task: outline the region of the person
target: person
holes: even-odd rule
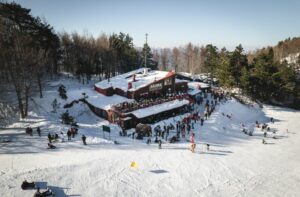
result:
[[[205,119],[201,118],[201,126],[203,126],[204,120]]]
[[[162,141],[160,140],[158,140],[158,148],[161,149],[162,147]]]
[[[187,128],[188,134],[189,136],[191,129],[191,125],[189,124],[187,124]]]
[[[264,132],[264,137],[266,137],[267,136],[267,132]]]
[[[191,146],[191,150],[194,154],[196,146],[195,141],[195,135],[193,132],[190,138]]]
[[[274,118],[272,117],[271,116],[270,120],[273,124],[274,122]]]
[[[52,143],[52,137],[50,133],[48,133],[48,137],[49,143]]]
[[[72,139],[73,138],[75,138],[75,133],[76,135],[75,128],[71,128]]]
[[[41,131],[40,127],[37,127],[37,132],[40,137],[41,137]]]
[[[62,143],[65,142],[64,135],[64,133],[62,132],[60,133],[61,137],[61,141]]]
[[[71,139],[71,133],[70,128],[67,132],[68,141],[72,140]]]
[[[185,138],[186,133],[184,128],[182,131],[182,138]]]
[[[21,187],[23,190],[35,188],[35,183],[33,182],[27,182],[27,180],[24,180],[21,185]]]
[[[210,144],[207,143],[206,146],[208,152],[210,149]]]
[[[58,140],[59,137],[57,133],[55,133],[55,138],[54,136],[55,140]]]
[[[54,194],[48,187],[47,190],[43,192],[40,192],[40,188],[38,186],[36,193],[35,191],[34,197],[42,197],[53,196]]]
[[[166,141],[167,141],[169,134],[169,129],[167,129],[166,133],[165,137],[166,135]]]
[[[54,144],[48,143],[48,148],[51,149],[56,149],[56,146],[52,145]]]
[[[265,144],[266,144],[266,143],[265,139],[262,139],[262,143]]]
[[[206,110],[204,115],[206,120],[208,119],[208,112]]]
[[[31,137],[33,134],[33,130],[30,126],[29,129],[29,133]]]
[[[84,135],[82,135],[82,140],[84,145],[88,145],[86,143],[86,136]]]
[[[149,145],[151,142],[151,138],[150,137],[148,138],[146,143]]]

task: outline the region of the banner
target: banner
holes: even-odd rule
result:
[[[103,131],[110,133],[111,131],[109,126],[107,126],[103,125]]]

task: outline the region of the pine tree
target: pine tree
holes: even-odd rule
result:
[[[74,124],[74,118],[71,116],[69,114],[68,110],[61,115],[62,123],[64,124],[68,124],[69,125]]]

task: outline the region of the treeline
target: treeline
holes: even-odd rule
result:
[[[300,90],[299,73],[297,78],[297,67],[300,63],[300,60],[294,64],[289,64],[285,61],[281,61],[281,55],[287,55],[287,53],[278,54],[278,46],[265,48],[250,55],[244,52],[242,45],[238,45],[233,51],[229,51],[225,48],[219,49],[215,46],[211,44],[204,46],[195,46],[190,43],[185,46],[179,48],[154,50],[154,57],[159,63],[159,67],[163,70],[174,69],[179,72],[200,73],[206,72],[211,73],[211,77],[217,77],[221,86],[229,88],[238,88],[246,95],[256,100],[269,103],[288,105],[288,106],[300,108]],[[288,43],[293,42],[293,45],[289,45],[290,49],[289,52],[294,53],[300,52],[295,44],[298,39],[295,38],[281,43],[280,46],[284,46]]]
[[[250,62],[252,62],[254,57],[262,52],[267,53],[270,48],[272,48],[274,52],[274,58],[276,61],[280,61],[284,60],[284,58],[300,53],[300,37],[295,37],[291,38],[288,38],[282,41],[279,41],[277,45],[273,46],[264,47],[264,48],[253,51],[248,53],[248,58]],[[300,54],[295,62],[296,64],[296,66],[300,67]]]
[[[273,47],[255,54],[256,55],[251,62],[248,61],[247,56],[243,51],[242,45],[238,45],[235,50],[230,52],[225,49],[216,52],[213,56],[213,62],[218,62],[216,68],[213,72],[218,79],[221,85],[230,88],[240,88],[243,93],[253,98],[253,99],[268,103],[280,104],[300,108],[300,97],[299,80],[297,80],[297,76],[295,64],[289,64],[285,61],[281,62],[275,59]]]
[[[103,34],[97,38],[87,35],[80,35],[75,32],[71,34],[65,33],[57,34],[51,25],[37,17],[32,16],[29,9],[24,8],[15,3],[0,3],[0,67],[1,87],[13,87],[17,96],[17,101],[22,119],[28,115],[28,104],[30,96],[34,89],[38,88],[41,99],[43,96],[43,79],[54,76],[63,71],[69,72],[78,78],[82,83],[86,83],[90,80],[92,75],[96,75],[103,79],[144,66],[146,61],[147,66],[153,69],[157,69],[157,63],[153,59],[153,55],[149,46],[146,43],[142,49],[138,49],[134,47],[132,37],[125,33],[113,34],[109,36]],[[145,60],[145,51],[147,55]]]
[[[144,50],[147,50],[147,66],[153,69],[157,69],[157,63],[153,61],[150,47],[145,44],[144,49],[140,51],[135,48],[133,44],[133,39],[127,34],[121,33],[108,36],[103,34],[97,38],[89,35],[80,35],[77,33],[68,34],[63,32],[60,36],[61,40],[61,48],[62,56],[61,61],[62,69],[67,72],[72,73],[75,75],[84,83],[89,81],[92,75],[96,75],[100,78],[107,78],[126,72],[139,68],[144,65]]]

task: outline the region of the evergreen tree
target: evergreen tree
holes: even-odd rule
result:
[[[67,109],[66,112],[64,112],[61,116],[62,122],[63,124],[67,124],[70,125],[75,123],[74,120],[74,119],[71,115],[70,117],[69,113]]]
[[[242,68],[247,67],[248,63],[247,57],[244,53],[243,55],[243,48],[241,44],[239,45],[238,45],[234,51],[230,56],[230,62],[229,64],[230,68],[230,72],[237,86],[238,84],[239,86],[241,74]]]
[[[212,81],[215,74],[216,69],[219,64],[219,58],[218,49],[217,47],[212,45],[213,44],[208,44],[210,45],[206,45],[205,50],[205,58],[204,65],[206,69],[210,74],[211,78],[211,82]]]
[[[158,62],[154,61],[153,56],[153,52],[152,54],[151,49],[149,45],[145,43],[142,50],[140,54],[140,65],[143,65],[143,67],[147,66],[147,68],[152,68],[150,69],[154,70],[158,69]],[[146,54],[146,66],[145,63],[145,52]]]

